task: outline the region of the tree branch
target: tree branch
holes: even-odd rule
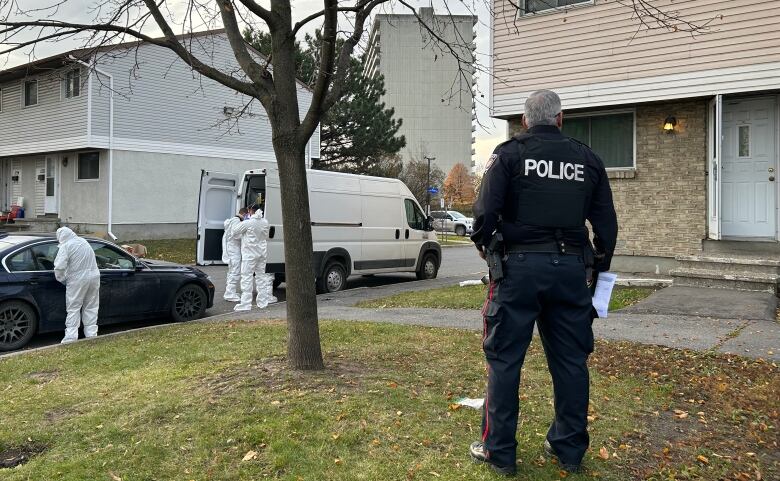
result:
[[[264,21],[272,31],[278,28],[280,20],[276,14],[271,11],[264,8],[253,0],[239,0],[241,4]]]
[[[226,34],[235,57],[241,68],[253,82],[258,85],[260,93],[258,97],[262,104],[267,110],[271,109],[271,98],[273,95],[274,87],[270,72],[255,61],[250,54],[245,41],[240,31],[235,14],[235,10],[230,0],[217,0]]]

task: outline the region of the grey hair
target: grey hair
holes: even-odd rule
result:
[[[525,105],[524,117],[529,128],[538,125],[556,125],[556,121],[555,117],[561,112],[561,101],[559,96],[554,92],[550,90],[539,90],[532,93],[526,100]]]

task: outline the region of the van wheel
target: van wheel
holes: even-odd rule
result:
[[[340,262],[336,261],[332,261],[325,268],[321,277],[317,279],[317,289],[319,293],[328,293],[341,291],[345,288],[346,282],[346,270]]]
[[[416,273],[417,280],[436,279],[438,272],[438,267],[436,256],[433,254],[429,253],[424,256],[419,269]]]
[[[0,352],[18,349],[24,346],[32,339],[37,329],[38,321],[38,317],[34,309],[24,302],[16,301],[11,301],[0,304]]]
[[[457,225],[455,231],[456,235],[461,236],[465,236],[466,234],[466,230],[465,226],[459,225]]]

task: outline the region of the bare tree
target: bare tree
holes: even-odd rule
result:
[[[84,0],[0,0],[0,56],[35,47],[39,43],[78,38],[83,47],[98,52],[103,47],[131,39],[170,49],[197,73],[222,84],[260,103],[267,113],[272,128],[273,146],[280,176],[285,240],[288,334],[288,361],[294,369],[319,369],[323,367],[314,285],[312,281],[312,238],[305,164],[305,147],[324,113],[341,98],[353,52],[363,38],[372,13],[379,7],[395,5],[409,10],[419,20],[421,31],[442,54],[454,57],[459,68],[454,83],[464,83],[469,90],[474,88],[475,61],[470,44],[463,38],[449,39],[442,33],[448,22],[422,19],[407,0],[322,0],[322,9],[296,21],[291,0],[269,0],[261,3],[256,0],[91,0],[86,6]],[[296,40],[313,22],[317,24],[322,39],[310,105],[305,115],[300,116],[296,80]],[[226,73],[190,47],[194,30],[217,25],[224,29],[239,69]],[[647,0],[620,0],[634,9],[641,24],[650,27],[649,16],[670,28],[687,27],[674,17],[652,8]],[[241,29],[246,27],[266,29],[271,35],[271,53],[265,60],[254,54],[244,41]],[[87,23],[60,20],[64,7],[76,8],[93,19]],[[477,4],[467,0],[450,0],[473,15]],[[477,62],[475,70],[490,73],[485,66],[489,62]],[[450,5],[442,0],[446,12],[452,16]],[[162,37],[151,36],[150,31],[161,31]],[[472,109],[470,102],[463,108]]]

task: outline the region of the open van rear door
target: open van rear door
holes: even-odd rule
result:
[[[197,253],[196,260],[198,265],[222,264],[222,238],[224,231],[224,221],[230,217],[236,214],[236,202],[240,185],[238,174],[211,172],[203,170],[201,174],[201,180],[198,209],[197,230]]]

